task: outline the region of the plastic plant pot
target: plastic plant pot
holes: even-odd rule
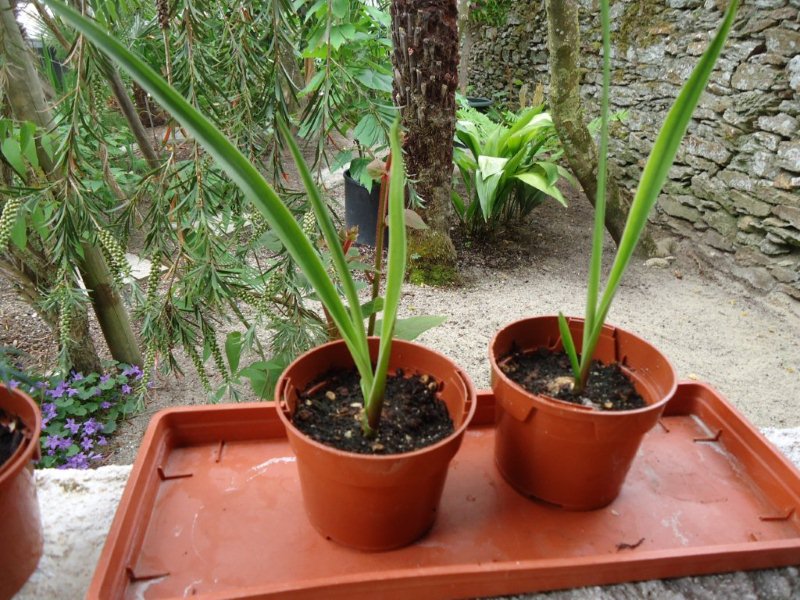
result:
[[[377,215],[380,197],[380,183],[374,182],[370,191],[358,181],[352,178],[348,169],[344,172],[345,190],[345,223],[347,228],[358,227],[356,243],[374,247],[376,242]],[[388,246],[388,230],[383,243]]]
[[[39,433],[41,429],[41,413],[36,403],[27,394],[0,384],[0,409],[22,420],[25,427],[25,437],[14,453],[0,468],[0,599],[11,598],[24,584],[36,568],[43,550],[42,526],[33,473],[33,462],[39,458]]]
[[[292,423],[291,418],[300,392],[330,369],[353,369],[353,362],[343,342],[335,341],[315,348],[296,359],[281,375],[276,388],[278,413],[285,426],[290,445],[295,454],[305,509],[311,524],[324,536],[342,545],[366,551],[384,551],[408,545],[423,536],[434,525],[450,462],[460,447],[464,433],[476,410],[476,392],[470,380],[451,360],[432,350],[411,342],[393,340],[389,367],[390,373],[399,368],[408,373],[428,374],[440,382],[440,398],[446,403],[455,431],[444,440],[416,451],[392,455],[364,455],[341,451],[316,442],[299,431]],[[373,359],[377,357],[378,339],[370,337],[369,344]]]
[[[618,363],[648,405],[640,409],[625,411],[600,411],[528,392],[505,375],[499,367],[499,361],[515,347],[527,351],[545,348],[556,351],[563,350],[556,315],[522,319],[503,328],[495,336],[490,346],[492,386],[497,404],[495,459],[500,473],[518,492],[571,510],[593,510],[608,505],[618,496],[644,436],[657,422],[677,386],[676,374],[668,359],[651,345],[635,335],[619,328],[605,325],[594,358],[606,364]],[[577,344],[582,338],[583,319],[572,318],[568,321]]]

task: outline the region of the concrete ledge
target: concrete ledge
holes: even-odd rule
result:
[[[76,599],[84,597],[117,506],[130,472],[131,466],[110,466],[92,470],[62,470],[48,469],[37,471],[36,477],[45,534],[45,552],[37,570],[17,597],[21,600],[36,599]],[[600,600],[669,598],[675,600],[694,598],[713,599],[739,598],[743,599],[766,598],[776,600],[800,598],[800,573],[796,567],[781,569],[678,579],[586,588],[525,596],[523,598],[543,598],[565,600]],[[767,438],[796,465],[800,465],[800,427],[789,429],[767,429],[763,431]]]

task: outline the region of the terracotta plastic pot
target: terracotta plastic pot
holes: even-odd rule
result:
[[[33,474],[32,462],[39,458],[39,434],[41,427],[41,416],[38,406],[28,395],[0,384],[0,409],[21,419],[30,435],[25,438],[10,459],[0,467],[0,599],[11,598],[23,585],[35,569],[41,556],[43,547],[42,527]]]
[[[508,378],[497,364],[514,346],[525,351],[543,348],[562,350],[556,315],[523,319],[500,329],[490,344],[492,387],[497,401],[497,431],[495,449],[496,465],[506,480],[519,492],[572,510],[589,510],[606,506],[618,496],[643,437],[657,422],[677,386],[676,374],[668,359],[651,345],[632,333],[605,325],[594,357],[604,363],[618,363],[647,403],[645,408],[627,411],[599,411],[528,392]],[[582,338],[583,320],[573,318],[568,322],[579,350]]]
[[[281,375],[276,388],[278,413],[286,428],[288,439],[296,457],[305,510],[312,525],[324,536],[343,545],[366,551],[382,551],[405,546],[420,538],[433,526],[450,462],[461,444],[464,433],[476,409],[476,392],[468,376],[445,356],[412,342],[394,340],[388,369],[402,368],[407,372],[430,375],[442,383],[440,397],[446,404],[455,428],[450,436],[429,447],[403,454],[374,456],[344,452],[314,441],[296,429],[290,420],[299,394],[311,382],[329,370],[353,368],[353,361],[343,341],[336,341],[315,348],[296,359]],[[377,357],[378,339],[370,338],[369,345],[373,359]]]

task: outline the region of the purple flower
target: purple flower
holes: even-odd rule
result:
[[[67,384],[63,381],[59,381],[58,385],[53,389],[47,391],[46,394],[52,398],[56,399],[57,398],[61,398],[67,390]]]
[[[107,382],[111,379],[111,376],[107,374],[105,374],[101,376],[99,382],[101,384],[103,384]]]
[[[65,424],[65,428],[71,432],[74,435],[78,433],[81,427],[80,424],[76,423],[74,419],[68,417]]]
[[[106,446],[107,444],[107,439],[103,436],[99,436],[97,440],[97,445],[100,446]]]
[[[43,414],[42,419],[42,426],[46,427],[51,420],[56,417],[57,413],[56,407],[54,403],[45,403],[41,405]]]
[[[61,444],[62,438],[58,436],[49,435],[45,437],[44,443],[46,448],[50,451],[54,451],[59,448]]]
[[[83,452],[79,452],[73,456],[68,459],[66,463],[58,468],[64,468],[85,469],[89,467],[89,457]]]
[[[93,418],[89,418],[83,425],[84,435],[91,436],[101,431],[103,427],[102,424]]]
[[[83,450],[87,451],[91,450],[94,446],[94,442],[89,438],[88,437],[84,437],[81,441],[80,445],[83,449]]]
[[[8,387],[11,389],[15,389],[19,386],[20,382],[14,379],[12,379],[8,381]]]
[[[93,396],[99,396],[102,394],[102,390],[99,388],[94,388]]]
[[[130,394],[132,390],[131,386],[127,384],[123,384],[120,388],[123,394]]]
[[[77,381],[83,379],[84,376],[79,372],[73,374],[73,381]]]
[[[108,401],[103,401],[102,403],[101,401],[100,407],[103,409],[108,409],[112,407],[112,403]]]
[[[140,368],[136,365],[131,365],[122,371],[122,375],[129,377],[133,375],[136,379],[140,379],[142,376],[142,372]]]
[[[67,393],[69,397],[71,397],[78,394],[79,393],[77,389],[70,387],[69,386],[66,390]]]
[[[58,449],[62,450],[66,450],[70,448],[72,444],[72,443],[71,439],[65,438],[61,438],[58,444]]]

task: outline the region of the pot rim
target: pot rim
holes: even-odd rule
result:
[[[454,361],[443,354],[426,346],[410,341],[394,338],[392,344],[408,345],[417,347],[427,352],[438,356],[451,364],[455,373],[464,385],[466,393],[465,403],[467,407],[460,426],[456,427],[450,435],[434,444],[411,451],[401,453],[381,455],[363,454],[341,450],[321,443],[297,429],[287,415],[288,409],[283,395],[290,380],[283,375],[296,363],[306,359],[311,355],[331,346],[346,344],[342,339],[330,341],[310,349],[299,356],[289,364],[279,378],[275,390],[275,401],[276,411],[283,424],[297,436],[303,438],[305,443],[319,450],[344,458],[374,462],[386,462],[399,459],[406,459],[427,453],[456,442],[463,435],[473,418],[477,407],[477,395],[476,390],[471,380],[466,374]],[[377,336],[370,336],[367,340],[378,340]]]
[[[489,347],[489,360],[494,375],[501,378],[504,383],[523,393],[530,401],[554,410],[572,413],[576,415],[589,415],[593,418],[610,419],[621,416],[642,414],[658,409],[667,403],[674,395],[677,389],[678,377],[674,367],[669,359],[652,344],[638,335],[624,328],[604,323],[603,330],[612,333],[618,330],[624,331],[627,335],[652,348],[661,355],[672,374],[672,385],[668,392],[661,398],[641,408],[611,411],[602,411],[578,405],[543,394],[535,394],[527,390],[512,380],[499,368],[495,348],[499,337],[505,330],[529,321],[549,319],[558,320],[558,315],[541,315],[529,317],[523,317],[505,325],[496,331],[491,340]],[[583,325],[584,319],[580,317],[565,316],[568,321],[577,322]],[[616,363],[627,375],[635,372],[620,363]]]
[[[22,442],[7,462],[0,466],[0,487],[10,480],[30,462],[38,458],[39,439],[41,428],[41,413],[37,404],[27,393],[15,388],[11,388],[0,382],[0,408],[22,420],[30,435],[24,437]],[[16,395],[22,399],[27,410],[20,412],[24,414],[17,414],[21,411],[9,409],[9,403],[6,399],[7,395]]]

